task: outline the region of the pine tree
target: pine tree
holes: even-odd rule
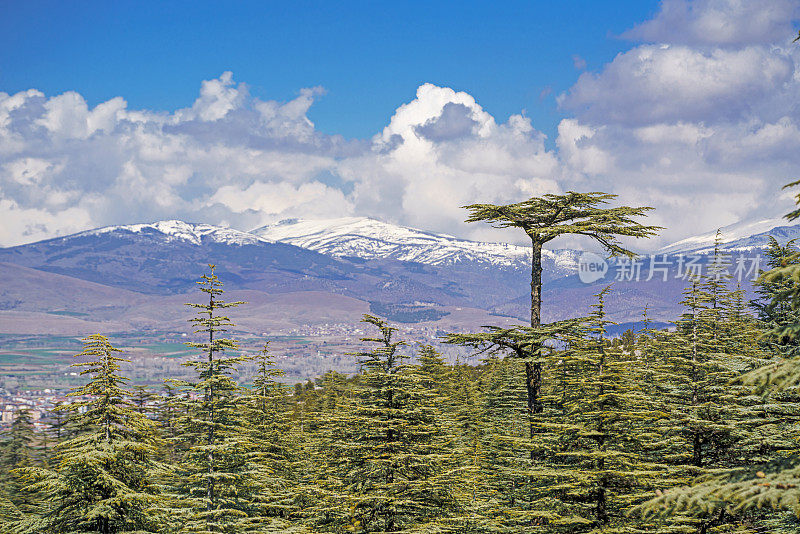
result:
[[[49,430],[50,436],[57,443],[70,438],[74,433],[74,429],[72,424],[64,409],[63,410],[64,403],[60,403],[53,408],[49,414],[50,426]]]
[[[475,367],[459,364],[447,365],[437,351],[430,345],[423,345],[418,352],[418,364],[422,387],[432,394],[438,426],[442,434],[443,440],[440,446],[444,460],[444,477],[448,483],[456,503],[455,511],[438,523],[443,532],[462,533],[485,532],[491,521],[486,509],[490,498],[487,489],[488,476],[485,471],[486,463],[484,442],[485,420],[483,416],[484,392],[480,390]]]
[[[522,379],[523,370],[515,360],[491,358],[486,363],[490,369],[482,416],[485,426],[481,444],[483,451],[477,498],[474,507],[481,519],[477,524],[480,528],[477,532],[512,532],[530,528],[532,523],[540,523],[557,516],[553,513],[544,517],[534,509],[533,494],[536,481],[533,474],[532,453],[534,449],[530,436],[530,419],[526,404],[526,391]],[[544,466],[540,456],[539,467]],[[542,449],[539,442],[538,453]]]
[[[571,320],[535,327],[521,327],[509,328],[487,327],[485,332],[474,334],[449,334],[444,342],[470,346],[493,356],[502,353],[508,354],[506,360],[489,359],[487,363],[491,371],[485,397],[483,415],[485,429],[482,438],[483,473],[490,473],[482,482],[486,489],[478,506],[485,532],[497,532],[525,528],[547,529],[551,525],[566,520],[552,507],[553,502],[541,488],[547,487],[555,474],[552,467],[553,436],[549,433],[563,415],[558,387],[561,382],[555,374],[559,368],[554,363],[562,356],[559,348],[581,332],[581,320]],[[539,398],[543,406],[536,412],[526,401],[530,401],[520,369],[514,367],[520,361],[527,364],[533,361],[551,362],[544,370],[551,383]]]
[[[663,526],[630,517],[631,508],[649,498],[656,486],[664,481],[665,468],[662,458],[651,456],[654,435],[652,429],[658,419],[663,416],[659,403],[653,402],[651,385],[646,380],[650,370],[631,343],[615,346],[607,341],[607,327],[614,324],[605,316],[605,299],[610,287],[597,294],[598,301],[589,320],[591,335],[565,356],[570,360],[564,363],[575,371],[568,379],[567,389],[571,392],[564,404],[567,426],[563,429],[575,437],[575,451],[566,446],[566,459],[573,458],[577,461],[567,461],[568,468],[574,472],[584,458],[588,460],[585,470],[578,473],[577,480],[593,498],[592,507],[579,515],[589,518],[605,532],[669,532]]]
[[[52,468],[28,467],[19,470],[41,500],[37,509],[17,522],[12,531],[21,533],[59,532],[96,532],[105,534],[138,531],[155,532],[159,525],[159,517],[152,509],[157,494],[151,477],[154,466],[152,458],[157,445],[154,439],[153,424],[134,409],[124,388],[127,379],[119,373],[119,363],[129,361],[115,355],[120,352],[102,335],[93,335],[83,339],[84,349],[77,357],[90,358],[87,362],[72,364],[82,369],[81,375],[90,377],[88,383],[72,391],[69,395],[78,399],[64,406],[79,430],[76,436],[58,444]]]
[[[727,466],[735,439],[740,436],[735,427],[732,406],[733,398],[728,383],[736,376],[725,364],[725,355],[718,350],[720,315],[712,306],[710,294],[703,290],[702,280],[693,279],[685,291],[683,303],[686,310],[677,324],[676,332],[664,337],[661,347],[662,359],[656,367],[655,375],[664,403],[662,408],[668,415],[659,422],[662,435],[658,453],[670,467],[659,493],[673,486],[687,484],[695,478]],[[703,532],[715,525],[728,522],[720,509],[702,511],[693,517],[676,515],[669,520],[673,530],[679,532]]]
[[[309,391],[300,383],[295,384],[294,393],[290,399],[290,405],[292,425],[288,439],[294,444],[296,452],[296,461],[292,467],[299,481],[295,488],[295,496],[299,510],[299,515],[308,523],[329,525],[346,524],[346,510],[337,509],[334,503],[341,502],[342,496],[334,492],[338,484],[327,470],[329,460],[324,460],[334,448],[335,439],[340,428],[337,423],[345,415],[341,412],[349,409],[354,379],[348,379],[345,375],[329,370],[317,381],[319,386]]]
[[[148,390],[147,386],[142,385],[138,385],[133,387],[131,399],[137,410],[143,415],[147,415],[151,409],[148,405],[152,402],[155,396]]]
[[[181,416],[178,423],[181,432],[175,439],[189,443],[180,461],[166,473],[166,485],[175,503],[173,508],[174,528],[180,532],[210,533],[215,532],[247,532],[251,530],[251,519],[260,515],[258,480],[260,473],[249,452],[252,447],[243,416],[239,396],[241,389],[232,376],[238,365],[248,358],[227,356],[226,352],[239,350],[237,341],[219,336],[235,326],[229,318],[220,314],[221,310],[237,306],[243,302],[226,302],[221,299],[223,293],[222,284],[215,273],[215,265],[210,265],[210,273],[202,276],[198,283],[200,290],[208,296],[207,304],[187,304],[199,312],[190,322],[194,325],[194,333],[207,336],[207,341],[186,343],[190,347],[201,350],[201,358],[183,363],[197,373],[196,381],[173,381],[186,394],[180,406]]]
[[[756,394],[752,387],[737,381],[739,376],[770,361],[759,342],[759,327],[755,319],[746,312],[741,288],[731,291],[727,287],[727,258],[721,253],[718,242],[708,272],[703,278],[693,280],[685,293],[686,312],[678,323],[677,333],[666,336],[667,357],[657,369],[656,380],[667,401],[663,409],[671,415],[662,423],[661,455],[671,463],[672,480],[664,482],[664,488],[689,484],[695,477],[716,476],[747,465],[765,461],[786,445],[786,439],[777,429],[782,427],[780,420],[786,416],[796,419],[798,404],[787,399],[767,399]],[[677,531],[702,532],[739,525],[743,528],[756,528],[766,520],[758,514],[736,513],[719,500],[712,499],[700,506],[673,506],[670,522]]]
[[[761,271],[762,276],[755,281],[754,287],[758,297],[752,304],[765,329],[771,331],[778,331],[800,322],[800,315],[786,295],[794,290],[795,281],[790,278],[770,278],[763,276],[767,271]],[[790,267],[800,260],[800,253],[793,239],[782,246],[775,238],[770,236],[768,248],[764,251],[767,259],[766,266],[769,270]],[[765,336],[762,341],[768,350],[779,352],[784,357],[790,357],[798,355],[800,344],[796,337],[792,339],[782,339],[778,336]]]
[[[8,473],[15,467],[30,464],[34,460],[35,454],[35,449],[34,445],[35,441],[34,428],[30,413],[27,408],[21,408],[15,413],[13,421],[8,431],[4,432],[0,444],[0,451],[2,451],[2,456],[0,459],[0,469],[4,475]],[[4,476],[3,481],[7,480]]]
[[[159,424],[166,437],[174,437],[176,432],[176,421],[177,417],[175,401],[176,401],[177,391],[173,384],[166,382],[163,387],[163,392],[159,397],[156,403],[157,407],[155,419]]]
[[[800,338],[780,338],[773,333],[800,321],[800,314],[783,295],[792,290],[792,282],[784,281],[769,282],[764,275],[769,271],[762,271],[761,276],[754,284],[758,299],[751,303],[757,314],[758,321],[739,311],[741,297],[738,292],[730,320],[729,337],[737,343],[736,352],[744,355],[750,363],[745,370],[757,374],[759,369],[781,367],[799,355]],[[752,429],[750,441],[754,442],[750,448],[748,459],[751,463],[764,464],[797,448],[796,436],[800,435],[800,384],[786,386],[774,390],[764,387],[751,389],[750,395],[752,415],[748,423]],[[781,245],[771,236],[766,252],[768,269],[782,269],[797,260],[798,250],[793,240]]]
[[[0,442],[0,495],[7,499],[12,506],[11,508],[16,516],[22,511],[30,511],[36,508],[30,496],[25,490],[25,484],[20,478],[17,470],[32,466],[37,465],[36,437],[34,433],[34,427],[30,413],[27,408],[21,408],[16,413],[10,428],[4,433]]]
[[[259,490],[256,496],[259,514],[249,520],[248,527],[259,532],[290,532],[297,527],[292,521],[298,514],[298,483],[295,470],[298,464],[289,415],[289,407],[285,387],[276,380],[283,372],[275,368],[274,363],[268,349],[267,343],[253,360],[256,364],[256,375],[251,389],[242,400],[245,412],[246,431],[250,442],[249,461],[257,468],[258,478],[255,482]]]
[[[434,403],[430,393],[422,387],[423,380],[418,367],[402,364],[403,357],[398,350],[404,343],[393,338],[397,330],[375,316],[365,315],[363,321],[374,326],[380,331],[379,337],[361,339],[376,345],[371,351],[358,354],[362,372],[350,398],[344,397],[342,408],[328,427],[334,436],[325,455],[328,460],[322,480],[324,500],[314,511],[317,527],[327,531],[345,528],[358,532],[409,532],[424,528],[432,529],[456,504],[444,480],[440,478],[445,458],[441,455],[441,433],[437,427]]]

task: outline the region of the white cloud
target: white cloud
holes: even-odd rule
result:
[[[616,122],[635,125],[663,121],[713,121],[723,119],[733,120],[746,115],[790,81],[794,73],[794,63],[789,55],[781,50],[764,47],[751,47],[739,50],[715,49],[708,51],[694,49],[684,46],[664,46],[644,45],[619,55],[598,74],[584,73],[569,91],[559,97],[559,104],[566,110],[574,112],[584,119],[599,123]]]
[[[235,186],[222,186],[208,199],[208,205],[220,204],[235,213],[241,213],[252,211],[279,219],[301,214],[308,218],[326,218],[352,213],[352,207],[342,191],[316,181],[295,185],[285,182],[264,182],[258,181],[243,189]]]
[[[225,117],[227,113],[241,106],[248,94],[245,84],[234,84],[231,71],[225,71],[219,79],[206,80],[202,82],[199,98],[195,102],[191,109],[178,114],[180,118],[196,118],[202,121],[216,121]]]
[[[86,117],[88,135],[101,130],[108,132],[112,131],[123,115],[127,105],[126,101],[120,97],[116,97],[108,101],[97,105]]]
[[[119,97],[90,108],[82,96],[72,92],[50,97],[34,91],[14,95],[0,94],[0,145],[5,163],[0,168],[0,193],[9,203],[3,204],[3,215],[23,221],[0,238],[5,246],[29,240],[31,236],[54,235],[86,227],[179,217],[196,221],[225,222],[244,229],[289,216],[327,217],[361,214],[442,231],[484,236],[486,229],[462,224],[466,213],[458,206],[479,201],[510,202],[535,194],[560,190],[561,167],[556,154],[544,148],[544,138],[523,115],[514,115],[500,124],[467,93],[428,84],[419,87],[416,99],[400,106],[387,126],[370,141],[350,141],[318,132],[306,114],[322,88],[303,89],[296,99],[283,103],[256,99],[226,71],[219,79],[205,81],[193,106],[170,113],[128,109],[125,100]],[[36,230],[21,232],[19,224],[28,228],[34,215],[39,221]]]
[[[557,145],[559,149],[559,154],[563,161],[575,172],[590,175],[597,175],[608,171],[611,167],[613,157],[598,146],[590,143],[596,132],[595,128],[583,125],[574,120],[566,119],[558,125],[558,132]]]
[[[72,207],[62,210],[51,210],[31,208],[22,208],[15,201],[5,198],[0,198],[0,212],[3,218],[3,223],[0,227],[0,240],[10,245],[31,242],[79,231],[91,227],[93,221],[89,213],[81,207]],[[59,228],[55,233],[53,228]]]
[[[42,180],[45,173],[53,169],[54,165],[45,160],[34,158],[21,158],[8,163],[3,166],[3,171],[9,175],[12,180],[24,186],[33,186],[37,184]]]
[[[513,114],[506,123],[499,124],[468,94],[429,84],[419,87],[415,100],[399,107],[386,128],[374,138],[372,152],[356,158],[349,158],[339,163],[336,171],[355,184],[354,195],[356,212],[388,218],[414,226],[464,234],[482,230],[463,227],[464,211],[460,206],[476,202],[510,202],[535,194],[559,191],[558,178],[561,172],[555,154],[545,150],[542,135],[533,128],[527,118]]]
[[[792,22],[797,16],[799,11],[797,2],[790,0],[771,0],[767,1],[747,0],[663,0],[658,13],[654,18],[639,25],[624,34],[627,38],[651,42],[665,42],[695,45],[737,46],[755,44],[765,44],[787,41],[794,32]]]

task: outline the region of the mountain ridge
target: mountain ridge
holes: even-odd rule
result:
[[[750,252],[766,248],[770,235],[782,242],[800,238],[800,221],[792,222],[782,218],[745,221],[722,227],[717,231],[708,232],[686,238],[665,246],[656,251],[657,254],[684,254],[688,253],[701,254],[713,253],[717,232],[720,234],[721,249],[730,252]]]
[[[449,234],[423,230],[364,217],[343,217],[327,219],[290,218],[245,231],[226,226],[169,219],[145,223],[106,226],[10,247],[0,247],[0,250],[9,250],[39,243],[64,241],[83,237],[115,234],[163,235],[167,241],[181,241],[195,245],[209,242],[240,246],[261,243],[283,243],[337,258],[358,258],[363,260],[388,259],[432,265],[444,265],[475,261],[490,265],[517,268],[528,267],[530,259],[530,247],[500,242],[481,242],[456,237]],[[782,241],[800,238],[800,221],[792,222],[782,218],[742,221],[719,229],[722,248],[728,251],[750,251],[766,248],[770,234]],[[656,249],[655,254],[683,254],[688,253],[707,254],[713,251],[717,230],[688,237]],[[573,273],[576,269],[580,251],[569,249],[544,249],[543,255],[561,269]]]
[[[232,244],[252,244],[261,240],[258,236],[228,227],[201,223],[190,223],[176,219],[169,219],[146,223],[141,223],[125,225],[111,225],[64,236],[55,239],[65,239],[111,233],[120,231],[134,233],[140,233],[148,231],[156,231],[173,238],[190,242],[197,245],[201,244],[204,237],[208,237],[214,241]]]
[[[287,219],[251,230],[253,234],[272,241],[288,243],[338,257],[358,257],[362,259],[379,259],[388,258],[432,265],[445,265],[468,261],[476,261],[497,266],[524,268],[530,265],[530,248],[506,243],[471,241],[443,233],[431,232],[388,223],[365,217],[347,217],[345,218],[309,220],[297,218]],[[542,255],[566,271],[574,271],[577,267],[577,252],[570,250],[545,250]]]

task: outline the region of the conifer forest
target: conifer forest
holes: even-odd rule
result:
[[[198,277],[195,302],[186,308],[193,357],[184,362],[193,379],[166,378],[160,388],[136,386],[120,371],[127,356],[101,333],[86,337],[74,367],[84,380],[50,416],[50,428],[35,431],[29,414],[22,409],[0,439],[0,532],[9,534],[126,533],[521,533],[800,533],[800,250],[795,243],[772,240],[751,302],[729,276],[730,259],[718,249],[705,273],[686,282],[681,314],[668,329],[649,327],[611,338],[605,306],[614,284],[596,294],[592,314],[547,324],[542,319],[542,247],[563,236],[582,236],[610,256],[635,256],[630,248],[661,230],[645,223],[649,208],[617,206],[612,194],[572,192],[540,196],[512,205],[466,205],[467,221],[523,231],[532,241],[530,323],[444,335],[442,342],[462,346],[481,356],[480,365],[447,364],[434,347],[408,345],[389,320],[365,314],[358,373],[350,376],[331,371],[306,383],[285,385],[268,342],[258,354],[243,352],[233,335],[235,314],[247,314],[247,303],[228,301],[213,265]],[[237,367],[255,364],[257,376],[246,384],[238,382]]]

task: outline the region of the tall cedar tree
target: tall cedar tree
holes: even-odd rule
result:
[[[201,358],[183,363],[197,373],[196,381],[173,381],[186,395],[181,398],[178,440],[189,443],[178,464],[171,467],[167,475],[167,486],[174,500],[174,529],[180,532],[209,533],[213,532],[236,533],[249,531],[252,518],[261,514],[261,508],[258,496],[261,473],[251,457],[252,443],[247,432],[239,400],[240,388],[232,376],[238,365],[248,358],[229,356],[225,352],[239,350],[237,341],[220,336],[235,326],[228,317],[221,315],[220,311],[243,304],[240,302],[226,302],[221,299],[223,293],[222,284],[215,273],[215,265],[209,265],[210,273],[202,276],[198,283],[200,290],[208,296],[207,303],[186,305],[199,311],[198,315],[189,321],[194,325],[193,333],[208,337],[206,342],[190,342],[186,345],[201,351]]]
[[[372,351],[358,353],[362,371],[350,398],[342,398],[343,406],[325,428],[334,435],[324,452],[328,460],[322,480],[326,495],[315,511],[317,527],[325,531],[384,532],[413,532],[435,527],[439,520],[451,512],[455,503],[446,483],[441,477],[445,459],[441,452],[442,444],[432,394],[423,387],[424,377],[417,366],[405,365],[398,348],[405,343],[394,339],[396,330],[375,316],[365,315],[363,321],[379,329],[379,337],[365,337],[362,341],[376,344]]]
[[[525,231],[532,244],[530,325],[535,328],[541,324],[542,291],[542,246],[561,235],[579,235],[586,236],[597,242],[611,255],[625,255],[633,257],[634,253],[620,245],[618,237],[649,237],[655,235],[661,227],[641,225],[633,218],[644,216],[652,207],[629,207],[603,208],[605,204],[614,199],[616,195],[598,192],[580,193],[571,191],[562,195],[548,194],[541,197],[534,197],[522,202],[508,205],[476,204],[465,206],[470,212],[467,222],[486,221],[500,228],[515,227]],[[541,413],[542,361],[534,359],[525,363],[527,393],[529,410],[533,413]]]
[[[260,490],[255,496],[258,500],[260,514],[248,521],[249,527],[259,532],[293,532],[296,527],[293,523],[298,514],[298,483],[295,471],[298,461],[294,454],[297,445],[293,439],[287,394],[284,386],[275,380],[285,373],[275,368],[267,343],[252,360],[256,365],[256,374],[251,388],[242,399],[244,408],[246,429],[250,442],[249,459],[252,464],[258,466],[259,479],[257,483]]]
[[[23,468],[19,471],[40,499],[38,508],[16,523],[11,531],[19,533],[40,533],[95,532],[105,534],[139,531],[156,532],[159,527],[158,514],[152,510],[156,499],[156,490],[152,482],[154,465],[152,458],[157,446],[152,422],[138,412],[129,400],[130,392],[123,388],[128,379],[119,374],[119,363],[129,361],[115,355],[120,352],[102,335],[91,335],[83,340],[84,350],[76,356],[90,360],[72,365],[82,369],[81,375],[91,377],[87,384],[72,391],[69,395],[78,399],[62,407],[78,427],[77,435],[58,444],[52,468],[36,467]]]
[[[0,443],[0,495],[6,497],[13,506],[9,508],[13,516],[18,517],[19,512],[29,512],[37,505],[25,489],[24,483],[16,470],[37,464],[36,438],[30,412],[26,408],[22,408],[15,413],[13,422],[8,430],[3,433]]]
[[[614,324],[606,317],[605,298],[611,288],[607,287],[598,294],[593,314],[587,318],[588,333],[572,339],[570,348],[559,355],[558,397],[563,416],[543,429],[552,444],[551,477],[549,483],[540,486],[535,498],[557,501],[551,505],[561,516],[560,520],[550,525],[546,532],[595,532],[614,533],[655,531],[655,525],[638,524],[626,514],[629,509],[648,497],[660,472],[659,467],[647,461],[645,444],[640,441],[641,429],[649,426],[657,415],[651,410],[636,369],[637,365],[635,354],[623,350],[621,344],[608,342],[608,326]]]

